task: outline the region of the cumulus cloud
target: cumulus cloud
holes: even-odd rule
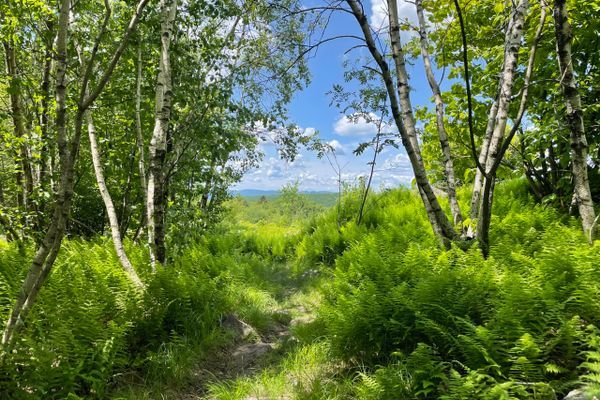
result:
[[[377,134],[377,124],[371,121],[367,121],[364,117],[354,118],[347,116],[342,116],[339,120],[335,122],[333,129],[335,133],[341,136],[351,137],[356,136],[372,136]],[[376,114],[370,113],[371,119],[376,120],[377,118]]]
[[[335,150],[338,155],[344,155],[346,154],[346,150],[344,145],[337,140],[334,139],[326,143],[334,150]]]
[[[385,159],[381,165],[380,170],[385,171],[399,171],[407,175],[412,175],[412,170],[409,159],[407,155],[403,153],[399,153]]]
[[[334,123],[333,130],[337,135],[345,137],[366,137],[370,136],[372,137],[376,135],[378,130],[378,122],[379,118],[375,113],[370,113],[368,118],[363,117],[343,116]],[[381,134],[397,133],[397,127],[394,125],[389,123],[384,120],[381,127]]]
[[[370,23],[375,30],[379,30],[386,29],[388,25],[388,8],[386,0],[371,0],[371,14]],[[398,0],[398,11],[400,23],[407,22],[414,26],[418,26],[418,19],[414,3],[404,0]],[[411,31],[409,32],[403,32],[402,35],[403,39],[407,40],[416,35],[416,32]]]

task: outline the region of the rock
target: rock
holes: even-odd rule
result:
[[[568,393],[564,400],[597,400],[599,399],[595,396],[592,397],[583,390],[579,389],[575,389]]]
[[[229,314],[223,318],[221,322],[221,326],[226,329],[234,331],[239,338],[245,339],[251,336],[255,336],[258,337],[258,335],[254,328],[239,319],[233,314]]]
[[[244,344],[240,346],[233,352],[232,356],[238,368],[244,368],[274,349],[274,345],[271,343],[251,343],[247,344]]]

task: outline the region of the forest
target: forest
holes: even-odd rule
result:
[[[600,0],[5,0],[0,3],[0,257],[0,399],[363,399],[540,399],[593,400],[600,395]]]

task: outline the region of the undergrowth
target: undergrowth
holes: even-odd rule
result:
[[[551,208],[534,203],[519,180],[498,185],[493,212],[490,258],[484,259],[474,243],[467,249],[440,250],[433,236],[419,197],[408,188],[383,192],[370,198],[361,225],[356,224],[359,193],[350,191],[340,204],[324,212],[290,212],[291,198],[274,221],[260,217],[259,208],[240,209],[239,199],[229,205],[235,209],[230,218],[183,249],[169,265],[151,274],[144,248],[130,244],[127,251],[148,289],[140,294],[128,283],[107,239],[67,241],[61,253],[57,265],[11,352],[2,356],[0,398],[161,398],[193,384],[193,371],[231,339],[220,327],[221,317],[232,312],[263,334],[280,321],[280,309],[307,308],[318,317],[293,326],[293,339],[277,352],[281,358],[252,376],[213,382],[207,387],[209,398],[228,399],[260,398],[344,399],[558,399],[574,388],[583,388],[589,397],[600,394],[600,268],[599,241],[589,247],[576,221]],[[22,255],[13,246],[3,243],[0,253],[0,311],[7,316],[32,254]]]
[[[446,252],[436,246],[417,196],[406,189],[379,195],[379,207],[364,218],[369,231],[350,223],[343,226],[333,247],[322,232],[335,219],[330,214],[299,247],[300,255],[330,266],[334,277],[327,288],[320,314],[334,355],[359,369],[355,397],[369,399],[395,399],[399,398],[450,399],[480,398],[485,399],[561,399],[569,390],[587,383],[598,389],[597,329],[600,312],[600,241],[588,247],[576,221],[535,203],[529,199],[520,181],[501,184],[495,199],[490,258],[484,259],[475,245],[466,251],[455,247]],[[318,258],[335,249],[345,249],[334,257]]]

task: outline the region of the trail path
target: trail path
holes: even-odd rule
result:
[[[288,399],[292,396],[285,395],[274,397],[266,397],[251,395],[245,395],[239,396],[235,394],[225,396],[212,393],[211,388],[218,384],[222,387],[235,386],[238,381],[255,377],[268,370],[277,370],[281,361],[295,349],[299,342],[293,331],[307,325],[314,321],[318,300],[314,300],[318,292],[313,288],[295,286],[288,280],[285,284],[286,288],[278,299],[278,306],[266,317],[271,321],[266,328],[258,329],[250,325],[234,314],[226,315],[221,323],[223,329],[233,335],[233,340],[226,346],[215,351],[208,357],[200,362],[197,369],[193,374],[194,381],[188,390],[179,397],[183,400],[200,399],[222,399],[220,398],[247,400],[272,399]]]

